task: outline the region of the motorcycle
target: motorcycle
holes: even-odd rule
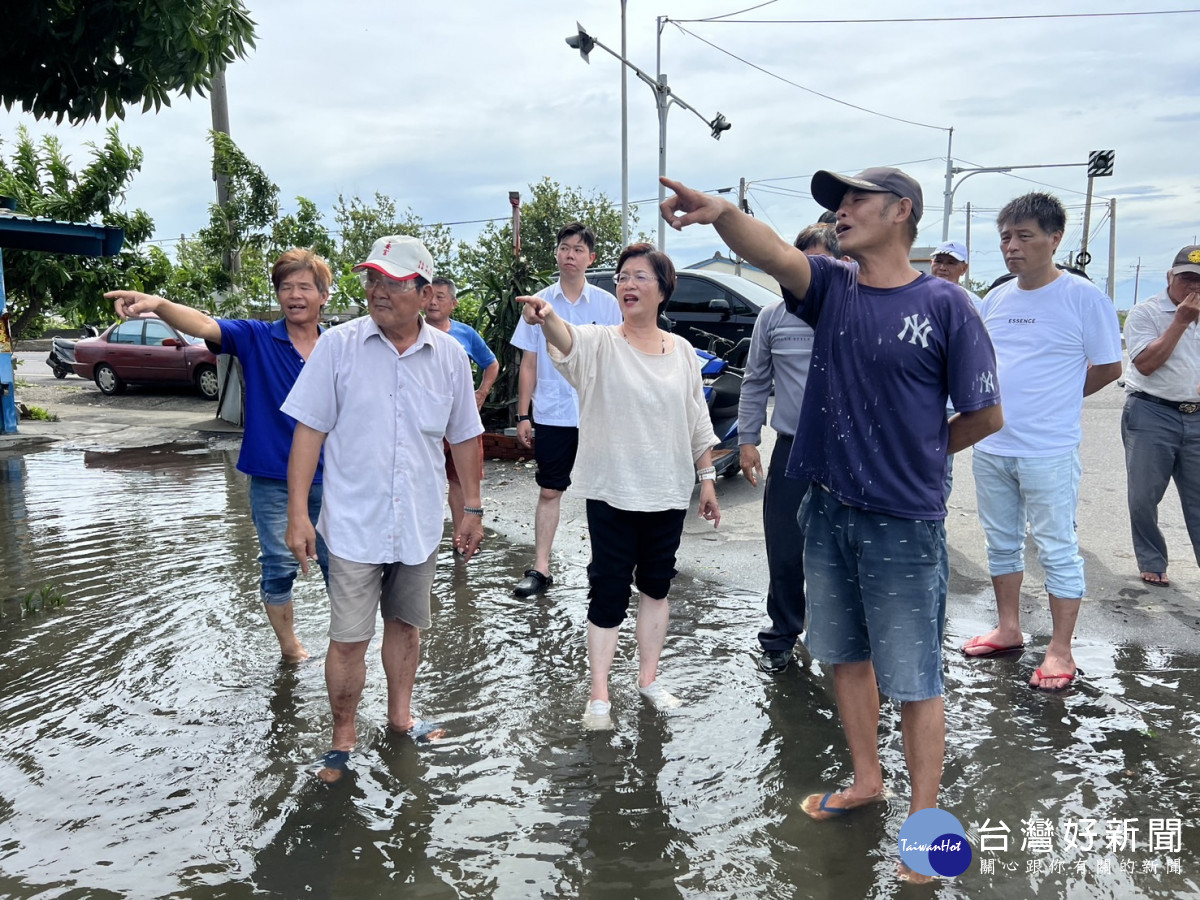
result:
[[[52,370],[55,377],[60,380],[74,372],[75,350],[76,341],[55,337],[51,339],[52,345],[46,361]],[[101,331],[94,325],[84,325],[82,329],[82,338],[97,337]]]
[[[740,472],[740,446],[737,429],[738,409],[744,370],[731,364],[729,358],[744,360],[748,352],[750,339],[746,337],[737,343],[693,327],[694,334],[708,342],[707,349],[694,348],[702,363],[703,390],[714,432],[719,442],[713,450],[713,464],[718,476],[731,477]]]
[[[53,337],[50,351],[46,361],[53,371],[55,378],[62,379],[74,372],[73,364],[75,359],[75,341],[62,338]]]

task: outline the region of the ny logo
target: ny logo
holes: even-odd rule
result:
[[[896,337],[902,340],[911,332],[908,343],[915,344],[919,340],[923,348],[929,347],[927,337],[932,328],[927,316],[923,321],[918,322],[919,314],[904,317],[904,327]]]
[[[392,245],[389,241],[384,247],[382,255],[386,256],[389,252]]]
[[[980,374],[979,378],[980,392],[986,394],[994,393],[994,381],[992,372],[988,371]]]

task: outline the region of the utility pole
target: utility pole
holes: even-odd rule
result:
[[[970,258],[971,244],[971,203],[968,201],[966,205],[966,221],[965,240],[968,253],[968,259]]]
[[[1116,255],[1115,251],[1116,239],[1116,207],[1117,201],[1115,197],[1110,199],[1109,204],[1110,232],[1109,241],[1108,278],[1110,300],[1111,298],[1115,303],[1115,277]]]
[[[738,209],[744,212],[748,212],[746,197],[746,181],[743,176],[739,181],[738,205]],[[735,264],[735,270],[734,274],[739,277],[742,275],[742,256],[734,254]]]
[[[1093,195],[1093,182],[1096,177],[1105,177],[1113,175],[1115,160],[1115,151],[1111,150],[1090,152],[1087,167],[1088,179],[1083,224],[1083,229],[1081,250],[1075,257],[1076,263],[1080,269],[1085,270],[1092,260],[1088,249],[1091,207]]]
[[[1141,260],[1139,256],[1135,270],[1135,280],[1133,304],[1136,305],[1138,298],[1139,281],[1140,277]]]
[[[213,131],[230,136],[230,128],[225,70],[223,65],[214,73],[210,93],[210,105]],[[227,213],[229,202],[228,178],[224,174],[216,172],[214,167],[213,177],[215,182],[217,203],[223,214]],[[240,267],[240,251],[232,248],[223,262],[230,275],[232,282],[236,285]],[[226,227],[229,232],[229,223],[226,217]]]

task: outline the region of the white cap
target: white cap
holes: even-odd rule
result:
[[[396,280],[407,280],[419,275],[432,282],[434,275],[434,269],[432,256],[421,241],[416,238],[405,235],[381,237],[374,244],[367,260],[353,267],[355,273],[369,268]]]
[[[932,256],[943,255],[949,255],[964,263],[968,261],[968,252],[966,247],[963,243],[954,241],[947,241],[939,244],[933,252]]]

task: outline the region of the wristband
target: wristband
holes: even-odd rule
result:
[[[708,481],[715,482],[716,478],[715,471],[706,471],[699,474],[699,481],[701,482]]]
[[[462,511],[466,514],[481,517],[484,515],[484,509],[480,507],[476,507],[464,506]]]
[[[710,474],[715,476],[716,470],[715,466],[708,466],[697,470],[697,474],[702,478],[706,475],[710,475]]]
[[[529,415],[516,415],[516,422],[518,423],[526,421],[532,421],[532,417]]]

